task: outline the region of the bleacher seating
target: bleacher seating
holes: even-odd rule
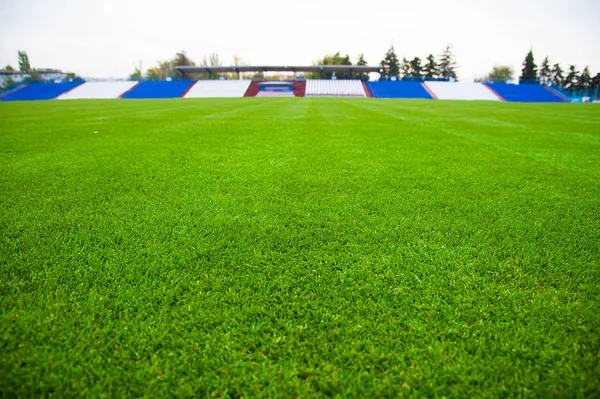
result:
[[[446,82],[425,82],[425,84],[436,97],[441,100],[484,100],[499,101],[500,99],[487,87],[484,84],[478,83]]]
[[[243,97],[251,83],[251,80],[202,80],[193,85],[184,97],[187,98],[218,98],[239,97]]]
[[[194,82],[192,81],[143,81],[121,96],[121,98],[128,99],[141,99],[164,98],[177,98],[182,96],[185,92]]]
[[[306,83],[306,89],[305,96],[340,96],[363,97],[367,97],[361,81],[357,80],[308,80]]]
[[[534,84],[522,84],[518,85],[514,84],[507,84],[491,83],[487,85],[506,101],[511,102],[566,102],[563,98],[551,91],[540,85]]]
[[[30,84],[18,90],[16,90],[0,98],[0,101],[19,101],[42,100],[51,100],[64,93],[77,87],[82,82],[68,82],[66,83],[36,83]]]
[[[393,98],[432,99],[432,97],[424,87],[421,82],[405,81],[378,81],[376,82],[366,82],[369,88],[373,97],[380,98]]]
[[[74,99],[105,99],[118,98],[137,84],[139,82],[131,81],[104,81],[102,82],[87,82],[79,86],[72,90],[61,95],[57,99],[61,100]]]

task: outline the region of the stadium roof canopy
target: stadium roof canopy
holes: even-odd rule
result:
[[[251,72],[312,72],[319,73],[323,72],[350,73],[368,73],[375,72],[380,73],[382,70],[382,66],[331,65],[318,65],[314,66],[214,66],[176,66],[177,70],[184,75],[187,73],[228,73]]]

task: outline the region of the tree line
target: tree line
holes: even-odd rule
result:
[[[548,56],[545,57],[539,69],[535,62],[533,50],[529,50],[523,62],[523,66],[519,80],[524,83],[531,82],[538,82],[546,85],[553,84],[569,91],[578,91],[598,88],[600,84],[600,72],[596,76],[592,78],[588,65],[580,73],[575,65],[569,65],[568,69],[565,77],[565,72],[559,63],[551,64]]]
[[[532,83],[557,86],[572,92],[598,88],[600,84],[600,72],[593,78],[587,65],[580,73],[575,65],[569,65],[566,75],[560,63],[556,63],[552,64],[547,56],[543,60],[539,68],[535,61],[533,50],[530,50],[525,57],[519,79],[520,83]],[[487,76],[478,80],[483,81],[499,81],[503,82],[514,79],[514,71],[512,67],[508,66],[495,66]]]
[[[380,80],[406,79],[409,80],[431,80],[442,79],[447,80],[452,78],[457,79],[456,68],[456,62],[450,45],[448,45],[439,57],[439,62],[434,55],[430,54],[426,57],[425,62],[419,57],[415,57],[410,60],[404,58],[400,61],[393,45],[386,53],[380,63],[382,69],[380,75]],[[348,54],[342,57],[339,51],[333,55],[327,55],[315,62],[314,65],[353,65]],[[355,72],[357,73],[336,73],[336,78],[341,79],[353,79],[369,80],[368,73]],[[330,72],[314,73],[307,74],[307,78],[311,78],[316,79],[320,78],[331,79],[333,74]],[[361,52],[358,57],[355,65],[360,66],[369,65]]]
[[[439,62],[431,52],[425,59],[425,63],[418,55],[410,60],[404,57],[401,63],[392,44],[381,62],[382,67],[382,71],[380,80],[405,79],[410,80],[434,80],[439,79],[443,80],[456,79],[458,75],[456,74],[457,64],[450,44],[449,43],[439,57]]]
[[[134,71],[129,77],[130,80],[139,80],[143,78],[154,80],[163,80],[169,77],[175,77],[181,74],[176,69],[177,66],[197,66],[195,62],[187,56],[187,54],[183,49],[182,51],[177,52],[173,58],[165,60],[159,61],[157,65],[146,70],[145,75],[143,72],[141,62],[137,65],[134,66]],[[207,56],[204,56],[198,66],[222,66],[222,63],[218,54],[217,53],[213,53]],[[199,73],[195,74],[186,74],[186,77],[193,80],[204,78],[205,73]],[[241,58],[234,56],[234,65],[238,66],[241,62]]]

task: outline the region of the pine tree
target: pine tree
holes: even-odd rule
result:
[[[339,56],[339,52],[338,54],[338,58],[335,60],[336,64],[341,65],[352,65],[352,63],[348,54],[347,54],[343,57]],[[351,79],[352,77],[350,72],[344,72],[342,73],[335,74],[338,79]]]
[[[364,54],[361,53],[358,58],[356,65],[359,66],[364,66],[368,65],[367,61],[364,58]],[[366,73],[357,73],[356,72],[355,77],[361,80],[368,80],[369,78],[368,74]]]
[[[540,80],[542,84],[547,84],[550,82],[551,72],[550,65],[548,57],[545,57],[540,68],[540,72],[539,74]]]
[[[421,60],[419,57],[415,57],[410,62],[410,70],[411,76],[416,77],[422,77],[422,71]]]
[[[407,57],[403,57],[403,59],[401,67],[402,76],[405,77],[411,77],[411,69],[410,62],[405,58]]]
[[[591,87],[591,89],[596,91],[596,99],[600,99],[600,73],[598,73],[593,79],[592,77],[590,89]]]
[[[576,89],[577,87],[577,80],[579,73],[576,69],[576,65],[571,65],[569,68],[569,72],[567,76],[564,80],[563,83],[563,87],[571,91]]]
[[[537,66],[534,61],[534,56],[532,50],[530,50],[527,55],[523,63],[522,75],[520,76],[520,80],[529,81],[533,81],[537,80]]]
[[[398,76],[400,67],[398,58],[396,52],[395,54],[394,46],[392,45],[381,62],[383,69],[382,78],[390,80],[394,76]]]
[[[591,88],[594,89],[599,89],[600,87],[600,73],[598,73],[593,79],[592,77],[591,84]]]
[[[18,58],[19,70],[24,73],[29,73],[31,72],[31,68],[27,53],[24,51],[18,51]]]
[[[433,54],[430,54],[427,58],[427,63],[424,68],[425,77],[429,79],[433,79],[437,77],[438,75],[438,67],[437,63]]]
[[[577,84],[577,89],[580,90],[586,90],[590,88],[591,86],[591,78],[588,65],[586,66],[581,74],[578,79]]]
[[[560,64],[557,63],[552,67],[550,79],[551,83],[552,83],[558,86],[562,86],[563,84],[564,77],[563,75],[563,71],[560,65]]]
[[[361,53],[358,58],[356,65],[360,66],[364,66],[368,65],[367,61],[364,58],[364,54]]]
[[[456,63],[454,59],[454,56],[451,49],[451,45],[449,43],[446,48],[442,54],[440,58],[439,66],[439,70],[441,77],[446,78],[456,78],[457,76],[455,71],[456,67]]]

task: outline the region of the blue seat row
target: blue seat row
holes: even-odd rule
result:
[[[51,100],[83,83],[80,80],[79,82],[55,83],[35,83],[27,85],[21,89],[8,94],[5,96],[0,98],[0,101],[19,101],[42,100]]]
[[[380,98],[403,98],[426,99],[432,99],[432,97],[420,82],[408,81],[378,81],[376,82],[368,82],[367,84],[373,97]]]
[[[518,84],[520,85],[510,84],[491,83],[486,84],[507,102],[538,102],[542,103],[547,102],[566,102],[563,98],[556,94],[552,91],[541,85],[533,84]]]
[[[192,81],[141,81],[138,85],[134,86],[131,90],[121,96],[121,98],[128,99],[139,99],[162,98],[177,98],[182,96],[194,82]]]

